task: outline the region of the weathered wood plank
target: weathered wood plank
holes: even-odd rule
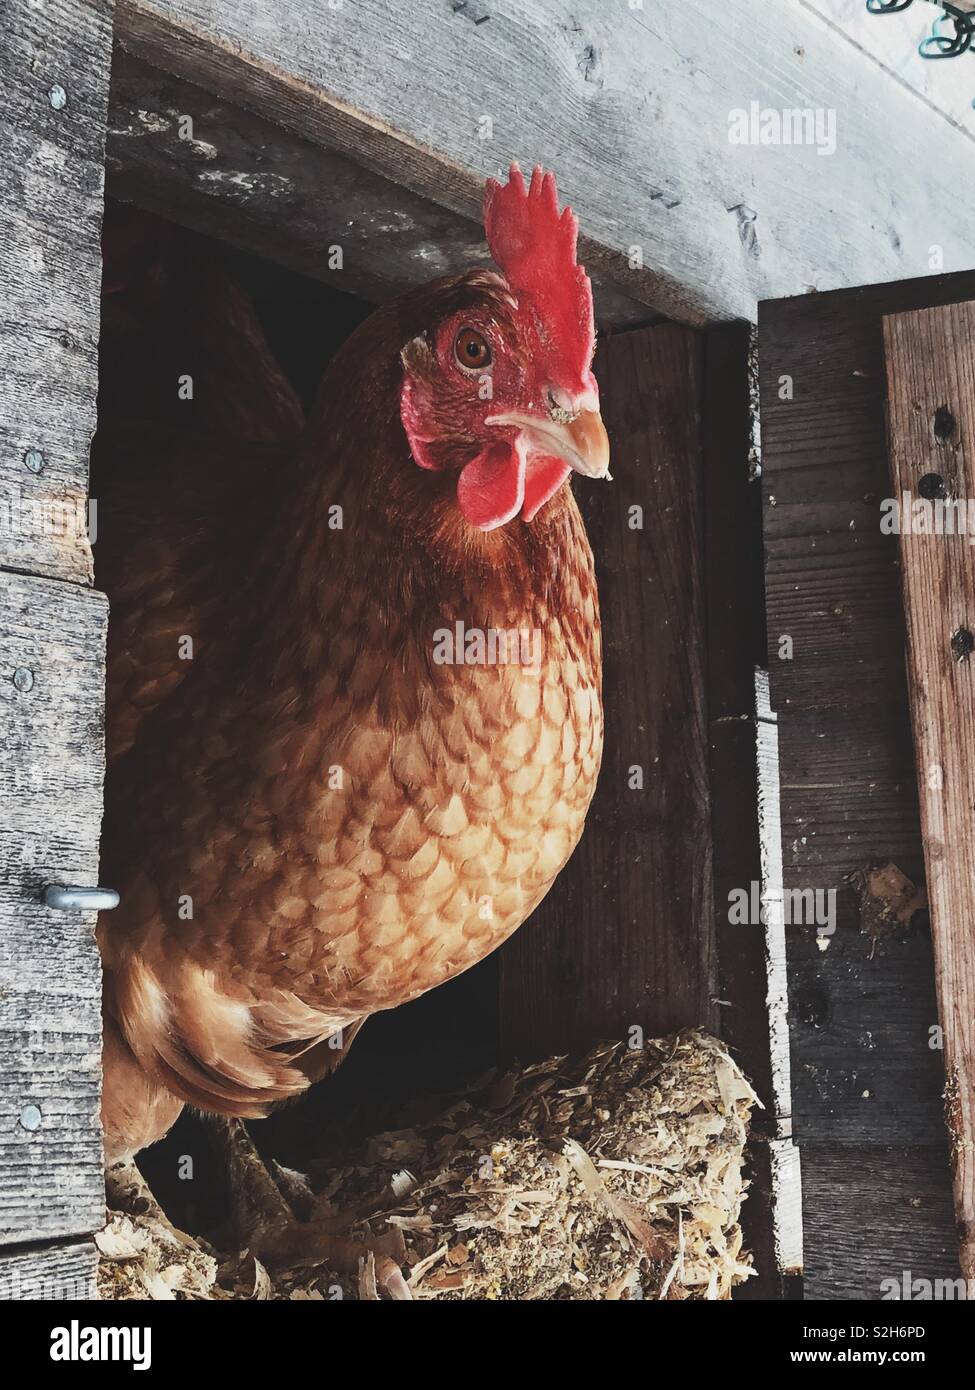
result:
[[[104,1199],[98,1114],[100,1087],[100,965],[93,939],[94,915],[57,913],[38,900],[46,883],[96,883],[103,769],[104,649],[107,607],[103,596],[78,586],[4,573],[0,577],[0,842],[0,1083],[0,1243],[81,1234],[101,1224]]]
[[[793,1132],[793,1110],[790,1037],[788,1014],[788,982],[781,837],[780,796],[780,773],[777,718],[769,703],[767,672],[756,672],[756,720],[757,810],[760,841],[760,870],[762,917],[767,987],[765,996],[771,1069],[771,1101],[769,1119],[774,1126],[773,1189],[776,1194],[776,1244],[782,1272],[796,1272],[802,1269],[801,1223],[795,1223],[801,1192],[798,1154],[789,1155]]]
[[[48,0],[44,5],[13,0],[0,31],[0,83],[4,96],[0,121],[0,558],[0,566],[90,583],[91,559],[85,516],[88,447],[95,424],[104,136],[108,94],[113,0]]]
[[[886,460],[882,315],[975,296],[975,275],[934,277],[761,305],[759,326],[768,656],[772,703],[780,718],[785,886],[833,888],[848,896],[844,876],[874,857],[891,858],[913,877],[921,868],[919,821],[902,650],[903,626],[895,537],[880,533],[880,506],[890,489]]]
[[[854,1300],[876,1301],[892,1291],[888,1279],[904,1287],[904,1279],[953,1280],[959,1279],[950,1192],[939,1180],[947,1161],[944,1147],[813,1146],[803,1148],[803,1197],[806,1261],[803,1284],[805,1298],[815,1301]]]
[[[783,1276],[783,1293],[787,1295],[792,1292],[791,1288],[802,1275],[804,1267],[804,1236],[803,1232],[801,1158],[799,1148],[790,1137],[769,1140],[770,1178],[773,1200],[775,1255],[777,1265]]]
[[[885,432],[882,315],[975,297],[975,274],[935,277],[761,304],[759,326],[769,664],[773,705],[782,717],[787,710],[845,708],[861,704],[896,706],[902,716],[897,742],[908,728],[896,538],[879,533],[880,503],[889,493]],[[792,638],[792,660],[779,657],[780,637]]]
[[[0,1301],[60,1301],[91,1300],[97,1298],[97,1251],[93,1241],[66,1245],[53,1245],[0,1253]]]
[[[785,757],[781,784],[785,886],[799,888],[809,885],[837,890],[839,899],[850,898],[850,924],[856,925],[852,892],[845,877],[873,858],[893,859],[907,875],[916,878],[921,869],[917,798],[908,712],[897,700],[904,687],[891,679],[889,708],[857,705],[857,673],[849,674],[850,706],[809,710],[786,708],[782,711]],[[859,597],[854,588],[845,600],[855,606]],[[878,668],[883,658],[875,651],[871,657]],[[815,663],[807,659],[806,666],[812,672]]]
[[[758,1273],[736,1292],[736,1298],[767,1300],[784,1296],[784,1273],[801,1266],[801,1220],[788,1219],[800,1211],[796,1169],[780,1158],[792,1141],[774,1136],[789,1132],[788,1043],[783,992],[774,990],[777,1015],[774,1037],[770,1012],[770,940],[760,921],[745,926],[730,919],[731,896],[757,882],[764,898],[771,889],[781,897],[781,870],[772,885],[763,858],[763,819],[759,807],[770,787],[760,787],[760,745],[768,739],[768,721],[759,722],[756,707],[756,664],[766,659],[762,594],[761,504],[758,480],[748,474],[753,431],[749,383],[749,326],[721,325],[705,335],[703,397],[704,537],[706,559],[707,681],[716,953],[721,1032],[766,1107],[753,1118],[749,1163],[750,1189],[742,1216],[746,1244]],[[777,795],[778,770],[765,759],[763,770]],[[784,948],[776,952],[777,980],[785,984]]]
[[[377,303],[438,275],[462,271],[489,260],[481,224],[414,194],[337,153],[299,137],[259,115],[221,101],[209,93],[117,50],[114,56],[106,158],[108,193],[345,291]],[[616,326],[648,322],[654,316],[647,306],[597,281],[594,292],[597,321]],[[341,266],[332,250],[341,248]]]
[[[943,1058],[928,1045],[937,1019],[930,941],[916,925],[913,934],[876,943],[863,933],[858,898],[845,877],[866,863],[892,860],[917,882],[923,870],[917,791],[903,660],[903,619],[895,537],[880,535],[880,503],[891,493],[885,446],[884,314],[975,297],[975,277],[968,272],[761,304],[759,334],[768,659],[772,701],[779,723],[784,887],[837,892],[837,929],[822,950],[811,929],[787,928],[792,1049],[793,1117],[806,1191],[805,1258],[814,1281],[825,1268],[842,1287],[853,1241],[865,1242],[863,1216],[853,1188],[837,1190],[830,1209],[830,1224],[809,1224],[809,1188],[822,1186],[825,1145],[926,1144],[942,1130]],[[944,1165],[927,1164],[928,1198],[949,1202],[950,1176],[945,1150]]]
[[[475,217],[485,174],[497,174],[513,158],[554,166],[584,228],[583,255],[589,268],[665,314],[691,322],[754,316],[757,299],[920,274],[930,267],[931,226],[926,210],[935,207],[946,268],[970,267],[975,250],[975,210],[967,192],[975,178],[975,149],[968,138],[800,3],[780,5],[770,26],[764,0],[633,7],[589,4],[568,13],[560,0],[500,0],[476,13],[467,5],[359,0],[358,4],[268,6],[261,0],[121,0],[118,29],[125,45],[149,62],[240,103],[466,217]],[[812,143],[787,146],[729,142],[729,112],[748,111],[753,100],[762,108],[831,112],[837,122],[835,151],[823,156]],[[916,157],[924,149],[938,149],[936,160]],[[641,246],[643,265],[629,253]]]
[[[972,64],[968,62],[928,62],[918,52],[920,42],[932,34],[939,10],[929,3],[916,3],[908,9],[886,15],[871,14],[866,5],[845,0],[806,0],[808,7],[820,15],[879,64],[895,80],[907,86],[951,122],[975,135],[975,117]],[[972,0],[954,0],[955,7],[970,12],[975,11]],[[952,27],[946,22],[940,32],[950,36]]]
[[[944,1033],[946,1119],[949,1131],[962,1272],[975,1279],[975,935],[975,884],[971,875],[975,856],[975,675],[969,658],[975,647],[975,579],[967,515],[964,530],[925,534],[904,530],[906,507],[901,512],[900,548],[906,618],[909,689],[916,751],[922,830],[931,916],[940,1018]],[[924,475],[939,477],[943,494],[960,500],[967,513],[975,488],[975,301],[886,317],[884,324],[887,372],[890,463],[894,498],[916,497]]]
[[[800,1144],[929,1144],[943,1128],[941,1092],[944,1080],[942,1054],[932,1043],[938,1020],[930,939],[921,934],[875,942],[842,922],[823,951],[810,930],[790,927],[787,941],[792,1044],[793,1123]],[[949,1175],[946,1166],[941,1185],[948,1187]]]
[[[595,365],[613,451],[613,483],[587,492],[582,500],[597,565],[603,623],[606,742],[600,781],[581,844],[545,902],[501,951],[501,1040],[525,1059],[621,1035],[636,1024],[648,1038],[693,1024],[714,1025],[714,942],[704,656],[702,485],[698,415],[701,385],[701,340],[690,330],[664,325],[610,336],[602,345]],[[630,529],[633,507],[642,508],[642,529]]]

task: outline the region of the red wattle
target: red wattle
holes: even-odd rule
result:
[[[533,455],[529,461],[524,493],[523,518],[525,522],[530,522],[539,510],[554,494],[565,481],[571,471],[570,467],[562,459],[553,456]]]
[[[483,530],[491,530],[509,521],[521,509],[525,495],[526,462],[523,444],[517,439],[513,442],[499,442],[482,451],[464,467],[458,479],[457,496],[459,506],[468,523]]]

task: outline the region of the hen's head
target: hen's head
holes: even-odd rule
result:
[[[502,274],[478,270],[459,281],[444,317],[403,349],[404,376],[399,407],[415,463],[421,468],[457,472],[457,503],[468,523],[482,530],[492,530],[519,515],[528,523],[574,470],[589,477],[608,477],[609,444],[599,412],[598,388],[591,369],[595,340],[591,284],[583,268],[576,263],[577,219],[569,208],[559,211],[554,175],[536,168],[528,188],[516,163],[506,185],[488,181],[483,216],[490,251]]]

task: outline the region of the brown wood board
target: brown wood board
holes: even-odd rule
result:
[[[888,388],[888,412],[893,498],[900,500],[900,549],[907,636],[908,681],[916,752],[921,818],[940,1016],[944,1034],[946,1120],[949,1132],[962,1269],[967,1278],[975,1278],[975,850],[975,669],[970,659],[975,646],[975,568],[972,561],[972,535],[957,525],[958,517],[975,519],[975,486],[975,301],[889,316],[884,323]],[[947,532],[906,529],[924,479],[941,479],[939,491],[960,502],[963,511],[947,513]],[[921,496],[934,525],[936,499]]]

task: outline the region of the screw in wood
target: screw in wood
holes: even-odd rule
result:
[[[23,1108],[20,1114],[19,1121],[21,1125],[25,1130],[34,1131],[38,1129],[42,1122],[42,1112],[35,1104],[29,1104]]]
[[[53,109],[59,111],[63,109],[67,102],[67,94],[64,88],[60,84],[56,84],[51,87],[48,95],[50,104]]]
[[[32,689],[34,682],[34,676],[32,671],[24,667],[19,667],[15,669],[13,676],[13,684],[17,690],[24,693],[28,692]]]
[[[28,470],[38,475],[43,469],[45,465],[45,459],[43,454],[38,448],[29,448],[23,456],[24,463]]]

